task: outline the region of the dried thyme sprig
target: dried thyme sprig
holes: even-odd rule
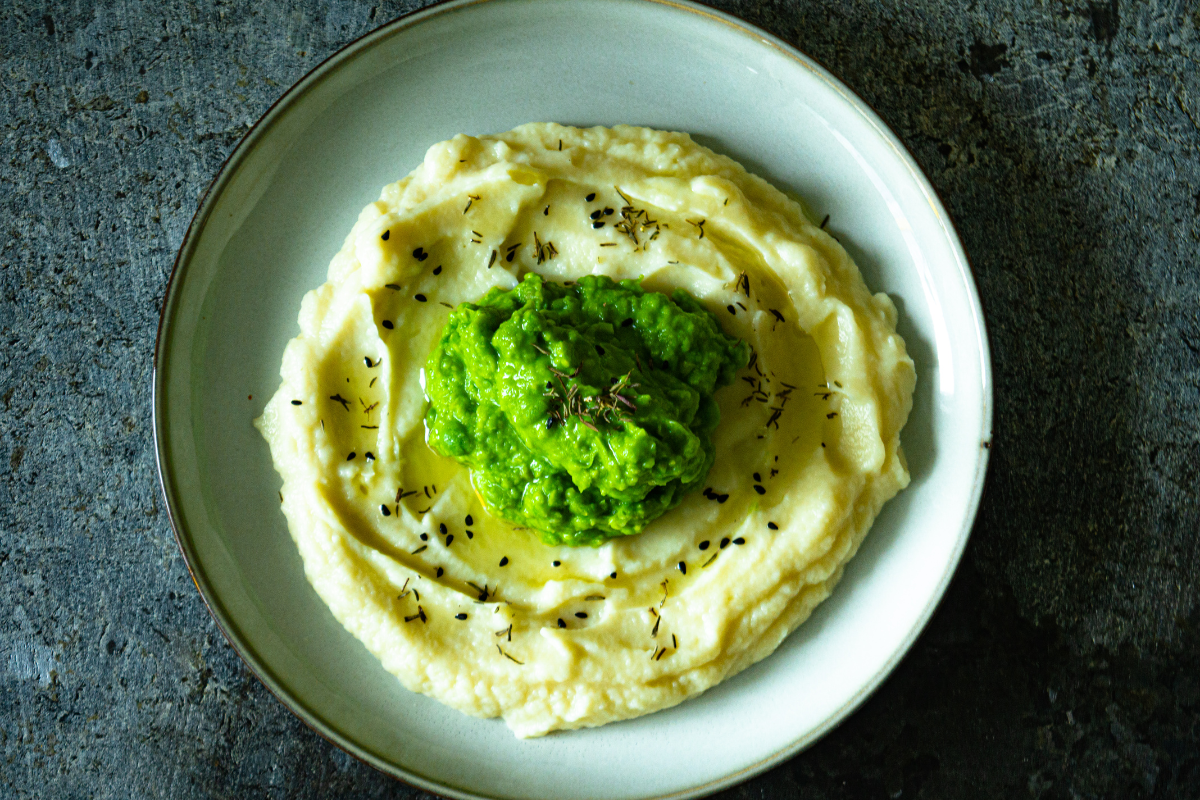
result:
[[[558,254],[558,250],[551,241],[542,242],[535,231],[534,235],[536,263],[540,265],[548,260],[552,259]]]
[[[613,224],[613,228],[630,239],[634,246],[635,251],[639,249],[646,250],[648,244],[658,237],[663,229],[669,228],[668,224],[651,218],[645,209],[633,206],[633,201],[616,186],[612,187],[626,204],[620,209],[621,220]]]
[[[549,381],[544,396],[551,398],[552,405],[547,422],[548,429],[564,424],[573,417],[578,418],[582,424],[593,430],[598,430],[596,423],[600,421],[610,425],[628,421],[638,408],[626,392],[641,385],[632,381],[632,369],[598,394],[593,396],[585,396],[580,393],[578,383],[567,383],[580,373],[581,367],[577,367],[574,372],[569,374],[550,366],[551,372],[557,380],[557,386]]]

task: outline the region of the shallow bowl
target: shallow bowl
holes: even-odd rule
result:
[[[699,5],[641,0],[469,0],[438,5],[390,23],[340,50],[285,94],[240,143],[210,188],[184,240],[164,303],[155,363],[154,414],[159,469],[170,518],[195,581],[224,634],[269,689],[316,731],[375,767],[431,791],[455,797],[562,798],[695,797],[741,781],[796,754],[846,716],[883,681],[927,622],[949,581],[967,539],[983,483],[991,425],[990,369],[984,323],[965,255],[946,212],[912,157],[865,103],[811,59],[760,30]],[[473,719],[406,690],[337,622],[308,585],[275,496],[279,483],[265,444],[251,423],[278,385],[283,346],[296,332],[302,294],[317,286],[361,208],[419,163],[428,146],[457,134],[500,132],[533,120],[583,125],[627,123],[686,131],[806,202],[855,257],[870,288],[893,296],[918,374],[914,411],[902,437],[914,481],[887,505],[831,598],[770,657],[694,700],[636,720],[529,741],[517,740],[499,721]]]

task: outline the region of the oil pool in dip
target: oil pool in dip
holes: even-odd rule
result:
[[[769,655],[832,589],[882,505],[909,482],[899,442],[916,379],[888,297],[870,293],[847,252],[780,191],[682,134],[627,127],[582,129],[532,123],[497,136],[459,136],[431,148],[420,166],[365,208],[330,267],[327,282],[304,297],[299,334],[284,350],[281,387],[258,421],[283,481],[281,504],[310,582],[337,618],[406,686],[471,715],[502,717],[519,737],[631,718],[679,703]],[[457,307],[528,285],[570,294],[612,285],[586,276],[604,276],[653,297],[689,297],[719,329],[686,358],[709,360],[718,379],[694,392],[697,411],[670,446],[593,473],[582,452],[559,454],[558,466],[576,482],[601,481],[618,493],[646,494],[639,471],[676,486],[661,515],[631,513],[612,524],[591,525],[592,505],[524,503],[524,491],[509,487],[503,504],[458,461],[437,421],[426,431],[427,395],[447,388],[426,367]],[[577,426],[582,408],[608,444],[623,425],[611,389],[591,380],[591,405],[571,406],[570,381],[547,390],[546,404],[502,399],[525,379],[514,375],[475,393],[500,415],[533,412]],[[517,420],[521,434],[489,443],[488,460],[529,466],[532,418]],[[498,358],[495,340],[481,335],[460,351],[465,370]],[[602,344],[619,331],[625,317],[584,323],[589,345]],[[635,377],[614,362],[608,385],[624,398]],[[716,428],[699,407],[715,387]],[[507,472],[536,486],[541,467]],[[652,377],[677,364],[637,366]],[[521,357],[507,361],[517,373],[533,363]]]

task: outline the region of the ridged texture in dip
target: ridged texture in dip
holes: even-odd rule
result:
[[[365,208],[329,267],[328,281],[303,298],[297,336],[284,351],[281,387],[258,421],[282,479],[282,507],[311,583],[336,618],[404,685],[473,716],[502,716],[519,737],[600,724],[653,712],[694,696],[770,654],[832,589],[884,503],[908,483],[899,437],[910,409],[915,376],[888,296],[869,292],[847,251],[779,190],[681,134],[630,127],[580,129],[533,123],[496,136],[458,137],[431,147],[422,164]],[[547,546],[535,533],[485,510],[465,466],[426,444],[424,370],[455,307],[499,290],[512,291],[532,272],[557,285],[598,274],[667,296],[681,289],[719,319],[724,332],[750,345],[750,359],[714,397],[721,419],[712,434],[713,463],[700,487],[634,536],[618,536],[597,547]]]

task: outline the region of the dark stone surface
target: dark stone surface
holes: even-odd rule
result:
[[[1055,0],[996,3],[747,0],[720,4],[813,54],[868,100],[916,154],[958,222],[987,309],[995,367],[996,419],[991,476],[971,544],[943,605],[911,653],[880,691],[836,731],[785,765],[726,793],[724,797],[893,797],[1193,798],[1200,796],[1200,605],[1197,601],[1200,442],[1200,10],[1195,3]],[[150,424],[150,368],[159,306],[176,249],[201,193],[250,123],[303,73],[348,41],[411,7],[340,0],[22,3],[0,7],[0,205],[0,797],[413,797],[421,795],[353,760],[304,727],[249,674],[214,626],[188,576],[158,499]]]

